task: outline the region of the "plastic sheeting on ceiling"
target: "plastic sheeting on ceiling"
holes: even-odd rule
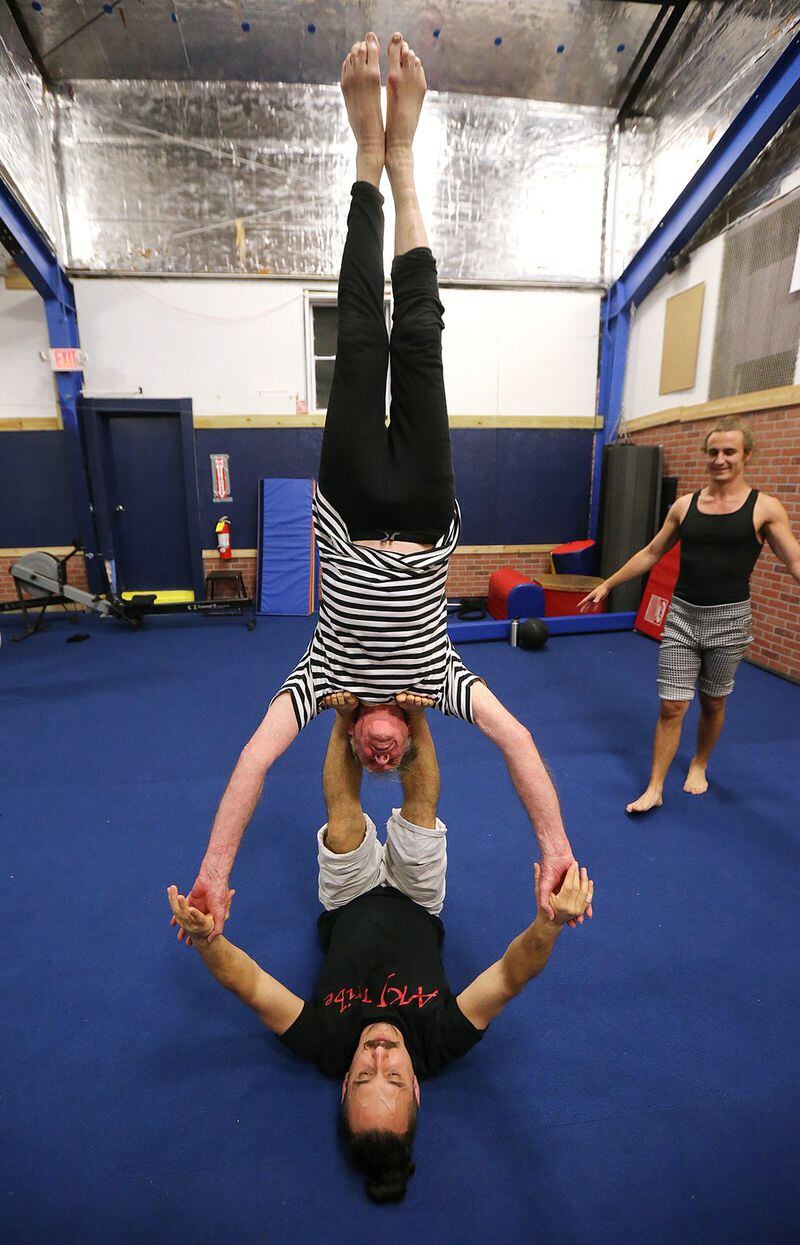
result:
[[[432,4],[419,0],[332,0],[323,4],[286,0],[113,0],[108,5],[80,0],[41,0],[38,10],[20,3],[16,6],[50,80],[102,79],[211,80],[333,84],[338,81],[341,60],[354,41],[373,28],[384,43],[394,29],[400,29],[425,62],[429,85],[436,91],[528,98],[611,108],[634,58],[659,10],[658,4],[609,0],[447,0]]]
[[[326,4],[285,0],[124,0],[36,0],[37,6],[0,2],[0,162],[50,234],[58,213],[49,166],[49,122],[37,75],[16,31],[1,41],[13,8],[53,88],[58,175],[71,265],[97,272],[334,274],[342,232],[338,201],[349,183],[351,153],[336,81],[343,51],[370,26],[385,39],[397,23],[424,57],[431,91],[420,135],[432,228],[443,276],[458,279],[593,283],[616,276],[681,190],[800,24],[797,0],[718,0],[689,3],[672,39],[620,130],[614,126],[615,110],[636,75],[635,63],[658,16],[672,6],[595,0],[446,0],[436,5],[400,0],[335,0]],[[774,149],[768,175],[776,185],[797,159],[790,142]]]

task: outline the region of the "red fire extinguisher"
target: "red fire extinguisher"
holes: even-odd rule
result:
[[[215,529],[219,554],[222,560],[227,560],[232,557],[232,553],[230,533],[230,519],[226,516],[222,516],[216,525]]]

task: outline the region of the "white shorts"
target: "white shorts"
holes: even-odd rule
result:
[[[447,862],[446,845],[446,826],[437,818],[435,829],[420,827],[402,817],[399,809],[394,809],[386,825],[387,836],[385,845],[378,840],[374,822],[365,813],[365,835],[359,847],[348,853],[334,853],[324,845],[327,823],[318,831],[319,899],[324,908],[329,911],[341,907],[379,885],[394,887],[432,914],[437,916],[443,908]]]

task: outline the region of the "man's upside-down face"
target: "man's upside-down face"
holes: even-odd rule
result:
[[[405,1134],[415,1117],[420,1098],[420,1089],[402,1034],[395,1026],[382,1022],[369,1025],[363,1030],[342,1088],[342,1100],[345,1105],[349,1127],[355,1133],[372,1130],[389,1131],[400,1135]]]
[[[387,772],[396,769],[402,761],[410,744],[410,731],[404,711],[396,704],[362,705],[355,720],[351,722],[349,728],[354,751],[363,768],[375,773]]]

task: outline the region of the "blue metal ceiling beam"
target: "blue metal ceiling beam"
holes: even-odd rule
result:
[[[793,38],[732,122],[701,166],[606,295],[601,308],[602,334],[598,413],[603,422],[596,436],[588,534],[593,538],[597,535],[603,447],[615,439],[622,408],[624,374],[631,309],[645,298],[667,270],[670,261],[685,246],[800,103],[800,33]]]
[[[0,241],[43,299],[50,347],[80,347],[77,318],[73,288],[50,245],[4,180],[0,176]],[[62,422],[69,450],[70,472],[79,525],[79,534],[85,551],[90,555],[86,560],[87,577],[93,592],[101,588],[101,564],[98,557],[90,489],[77,410],[77,401],[82,389],[83,377],[81,372],[55,372],[55,380]]]
[[[609,291],[603,312],[607,319],[642,301],[665,272],[669,260],[682,249],[800,103],[800,33],[792,40],[729,126],[704,162]]]

